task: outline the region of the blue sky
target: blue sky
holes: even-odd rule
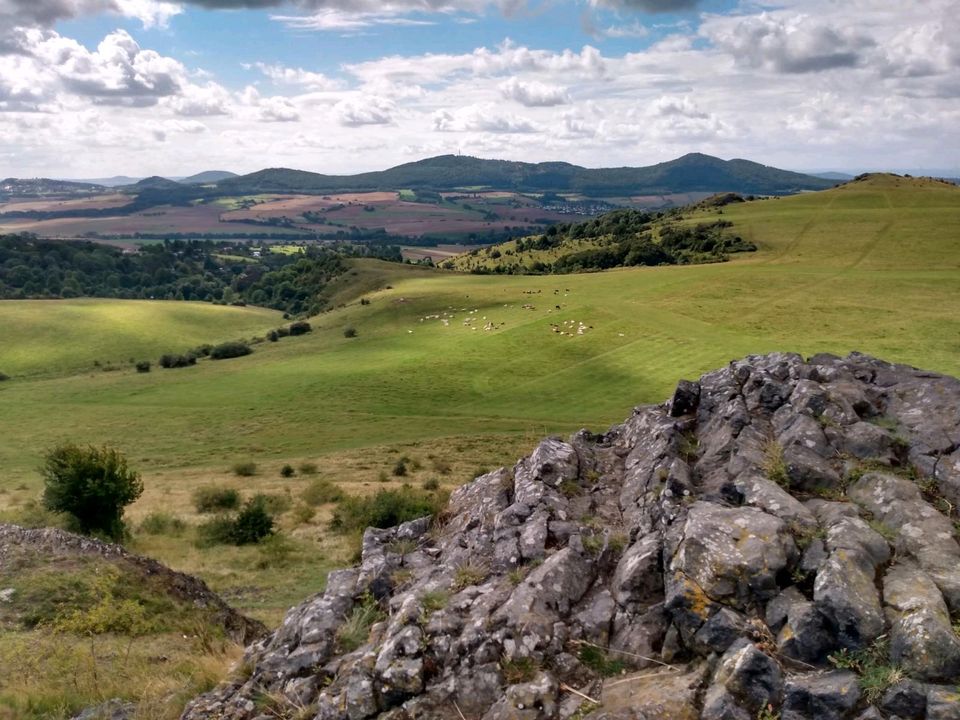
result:
[[[0,0],[0,176],[50,175],[80,177],[189,173],[213,167],[245,172],[273,165],[340,173],[370,170],[447,152],[533,161],[564,160],[590,166],[651,164],[695,151],[803,170],[927,169],[960,173],[960,48],[960,0],[739,0],[223,0]]]

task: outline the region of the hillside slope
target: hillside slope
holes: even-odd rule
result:
[[[910,222],[906,216],[919,208],[944,209],[960,201],[960,188],[940,180],[873,173],[825,191],[788,198],[760,198],[745,202],[741,196],[729,194],[713,196],[691,207],[660,213],[618,210],[584,222],[557,225],[547,233],[509,241],[459,255],[445,262],[442,267],[461,271],[509,273],[591,270],[621,266],[709,262],[728,259],[731,254],[774,244],[797,224],[803,225],[804,246],[820,233],[835,234],[851,244],[864,239],[876,240],[876,246],[862,248],[869,255],[880,249],[892,251],[898,262],[915,268],[917,260],[927,267],[930,253],[950,252],[954,220],[948,217],[945,236],[921,219],[917,225]],[[817,252],[824,252],[824,260],[833,256],[844,246],[818,245]],[[636,245],[664,251],[626,257]],[[888,240],[911,238],[910,242],[894,248],[890,246]],[[794,260],[801,247],[793,245],[787,249]]]
[[[401,165],[384,171],[347,176],[330,176],[290,169],[270,169],[227,180],[217,184],[220,190],[241,193],[279,192],[331,192],[337,190],[395,190],[401,188],[437,190],[450,190],[464,187],[531,192],[565,192],[601,196],[723,191],[769,194],[785,194],[832,187],[833,181],[769,167],[745,160],[724,161],[704,154],[689,154],[675,160],[648,167],[591,169],[560,162],[534,164],[448,155]]]
[[[666,393],[676,374],[696,375],[732,357],[789,347],[803,353],[861,351],[946,372],[960,373],[960,296],[955,289],[960,281],[960,210],[955,187],[889,178],[850,184],[837,191],[725,207],[723,217],[760,250],[723,264],[628,269],[558,276],[475,276],[379,263],[375,274],[344,275],[343,282],[365,276],[368,304],[361,304],[342,286],[342,306],[312,320],[314,332],[294,342],[261,344],[250,357],[173,371],[96,373],[45,380],[0,382],[6,413],[0,420],[0,459],[8,485],[31,484],[40,451],[63,437],[61,427],[69,426],[79,442],[112,442],[159,468],[229,466],[240,456],[293,462],[329,453],[433,438],[573,430],[584,424],[605,425],[624,415],[635,400],[654,400]],[[97,332],[70,345],[87,349],[119,337],[117,326],[102,322]],[[35,329],[28,323],[4,333],[12,348],[30,339]],[[356,329],[356,338],[343,337],[347,327]],[[60,422],[48,422],[54,407]]]

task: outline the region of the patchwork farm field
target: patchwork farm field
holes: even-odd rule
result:
[[[145,374],[128,369],[41,376],[53,369],[69,370],[69,362],[56,353],[56,336],[96,306],[109,313],[83,333],[63,337],[63,354],[121,364],[133,355],[122,323],[110,320],[111,301],[32,304],[17,301],[0,304],[0,369],[15,378],[0,384],[0,467],[0,506],[13,513],[38,494],[41,485],[35,469],[44,450],[62,439],[116,445],[142,470],[148,491],[131,510],[136,520],[160,508],[194,521],[189,493],[203,483],[228,483],[247,492],[264,489],[297,497],[309,479],[279,477],[281,465],[317,464],[319,474],[355,494],[431,480],[450,488],[487,467],[511,463],[545,434],[570,432],[584,426],[600,431],[628,416],[634,404],[663,401],[679,378],[691,378],[746,354],[783,350],[845,354],[857,350],[939,371],[960,375],[960,189],[939,184],[881,178],[827,192],[724,207],[737,232],[760,246],[758,253],[716,265],[626,269],[591,274],[552,276],[478,276],[361,260],[335,300],[346,306],[312,319],[313,334],[257,345],[249,357]],[[274,588],[278,576],[239,569],[252,550],[237,550],[237,564],[225,564],[180,542],[143,539],[141,547],[180,568],[197,572],[267,618],[274,620],[293,594],[313,591],[323,579],[315,568]],[[203,317],[187,329],[171,319],[184,305],[156,304],[161,333],[154,352],[183,350],[202,341],[249,334],[281,323],[272,313],[246,309],[241,328]],[[303,523],[286,514],[281,525],[332,562],[343,559],[342,542],[325,531],[329,508]],[[241,460],[259,464],[258,476],[237,479],[228,469]],[[51,338],[18,360],[11,349],[39,338]],[[414,468],[401,479],[390,470],[406,455]],[[690,222],[715,217],[706,210]]]
[[[569,220],[571,215],[542,208],[535,199],[516,193],[461,193],[445,199],[435,194],[426,200],[411,191],[343,193],[320,196],[269,194],[223,197],[183,206],[164,205],[129,214],[97,217],[5,218],[3,212],[63,212],[117,208],[132,202],[132,196],[114,193],[75,199],[21,200],[0,205],[0,233],[32,232],[45,237],[77,238],[94,233],[106,236],[132,236],[136,234],[221,234],[278,233],[329,234],[348,229],[383,230],[392,235],[411,237],[439,236],[457,239],[494,232],[515,231],[519,233],[534,232],[546,222]]]

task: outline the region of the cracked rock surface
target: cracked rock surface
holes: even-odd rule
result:
[[[365,532],[361,565],[330,574],[326,591],[291,610],[277,631],[247,649],[243,674],[189,704],[183,719],[265,720],[280,717],[326,720],[582,720],[701,719],[706,720],[894,718],[960,719],[960,559],[955,510],[960,498],[960,380],[855,354],[845,358],[778,353],[744,358],[694,381],[682,381],[668,403],[636,408],[629,419],[599,436],[582,430],[567,441],[548,439],[514,466],[489,473],[454,491],[444,517]],[[357,645],[344,643],[343,625],[366,609],[377,615]]]

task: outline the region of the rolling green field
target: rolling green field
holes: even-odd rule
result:
[[[183,352],[202,343],[215,343],[259,333],[282,323],[281,313],[263,308],[215,306],[205,303],[79,299],[66,300],[0,301],[0,371],[14,377],[60,374],[92,369],[95,365],[129,368],[131,361],[146,360],[155,361],[166,352]]]
[[[41,449],[60,437],[114,442],[147,468],[215,466],[242,455],[266,459],[303,456],[434,437],[567,431],[586,425],[598,430],[625,417],[634,404],[663,400],[679,377],[691,377],[742,355],[781,349],[805,353],[862,351],[947,372],[960,372],[960,188],[884,177],[826,192],[726,207],[724,216],[762,249],[749,257],[717,265],[629,269],[583,275],[494,277],[425,272],[373,262],[371,287],[389,282],[393,288],[368,294],[370,305],[355,303],[315,319],[312,335],[261,346],[249,358],[140,375],[127,371],[4,383],[0,393],[6,412],[0,422],[0,462],[8,484],[29,476]],[[153,331],[145,321],[125,322],[128,303],[96,302],[49,303],[41,316],[33,304],[23,304],[28,322],[11,320],[20,304],[11,302],[0,322],[6,338],[0,362],[22,372],[42,372],[47,364],[65,366],[65,357],[138,356],[149,349],[143,345],[126,351],[129,332],[147,344]],[[244,333],[240,326],[223,327],[229,309],[170,304],[153,352],[172,346],[185,312],[201,313],[180,347]],[[58,341],[62,328],[88,312],[100,313],[86,330]],[[275,322],[272,312],[236,310],[250,328]],[[568,322],[590,326],[583,335],[554,333],[550,325]],[[342,336],[347,325],[357,328],[356,339]]]

